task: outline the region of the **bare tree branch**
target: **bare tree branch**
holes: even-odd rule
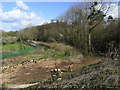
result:
[[[91,28],[90,27],[90,32],[97,26],[100,24],[103,19],[102,17],[99,22]],[[106,12],[105,11],[105,16],[107,14],[110,8],[110,3],[109,6]]]

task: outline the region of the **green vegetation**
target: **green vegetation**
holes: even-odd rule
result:
[[[1,46],[0,47],[2,47],[2,50],[7,52],[3,52],[2,55],[2,59],[8,58],[16,56],[23,55],[30,51],[36,49],[31,46],[26,45],[22,44],[10,44]]]
[[[62,42],[66,44],[74,46],[74,47],[85,55],[96,55],[101,53],[105,53],[108,52],[108,47],[109,43],[113,42],[114,41],[115,46],[118,46],[119,44],[119,39],[118,39],[120,35],[118,28],[118,24],[115,23],[118,23],[119,19],[110,20],[109,22],[103,20],[96,28],[94,28],[90,34],[91,34],[91,49],[92,47],[91,53],[89,53],[88,36],[88,32],[87,27],[89,26],[87,20],[83,20],[87,17],[80,17],[82,16],[78,17],[83,19],[82,21],[81,19],[82,23],[76,21],[76,24],[73,20],[72,24],[65,23],[68,21],[64,21],[59,20],[55,23],[51,22],[51,23],[39,26],[36,26],[36,29],[32,31],[39,32],[35,34],[35,37],[34,34],[32,40],[34,40],[46,42],[50,42],[50,38],[57,42]],[[21,35],[17,35],[17,36],[21,36],[22,40],[30,40],[30,38],[28,36],[26,39],[25,34],[23,37],[20,32],[21,30],[17,33]],[[27,29],[22,30],[22,34],[27,33],[32,33],[30,28],[27,28],[28,32],[25,30]],[[68,56],[70,54],[68,50],[64,51],[67,52]],[[72,17],[67,17],[69,22],[69,19],[72,19]],[[71,7],[74,8],[76,11],[77,14],[77,9],[75,7]],[[71,12],[70,15],[76,12],[72,12],[70,9]],[[30,29],[30,31],[28,30]],[[66,14],[65,15],[66,17]],[[37,28],[37,31],[36,30]]]
[[[71,57],[77,57],[75,58],[79,57],[76,55],[81,55],[81,53],[76,50],[72,47],[67,45],[65,45],[61,43],[62,44],[53,43],[53,45],[51,45],[51,48],[44,46],[42,46],[38,48],[34,48],[31,46],[26,45],[22,44],[10,44],[1,46],[3,51],[6,51],[2,53],[2,59],[9,58],[16,56],[22,55],[26,54],[26,58],[28,59],[33,58],[38,60],[50,58],[57,59],[67,59]],[[60,49],[60,45],[62,46]],[[82,58],[81,56],[80,58]]]
[[[54,50],[54,49],[40,48],[38,48],[30,52],[26,55],[26,58],[31,59],[29,58],[33,58],[39,60],[44,60],[48,58],[59,59],[66,59],[70,57],[66,56],[63,54],[59,52]]]
[[[36,48],[25,48],[27,49],[13,51],[13,52],[2,53],[2,59],[9,58],[16,56],[23,55],[29,52],[30,51],[34,50]]]
[[[51,54],[54,59],[66,59],[68,57],[56,51],[48,49],[49,50],[44,51],[48,54]]]
[[[48,45],[50,46],[47,45],[49,47],[46,47],[46,44],[45,42],[44,45],[36,49],[29,52],[25,57],[28,59],[33,58],[37,60],[43,60],[48,58],[57,59],[61,59],[76,58],[83,58],[82,54],[78,51],[77,50],[76,51],[74,47],[60,43],[52,43]]]
[[[20,44],[9,44],[1,46],[0,47],[2,47],[2,50],[8,50],[12,51],[21,50],[22,46],[25,50],[25,48],[32,48],[34,47],[22,44],[18,43]]]
[[[13,40],[10,38],[13,37],[18,41],[22,41],[33,40],[47,42],[51,42],[55,41],[58,42],[62,42],[66,44],[71,45],[73,46],[83,54],[86,55],[96,55],[102,53],[107,53],[108,51],[108,45],[112,42],[114,42],[114,46],[117,47],[119,46],[120,31],[118,27],[119,18],[113,18],[112,16],[108,16],[107,13],[112,9],[108,8],[104,3],[97,2],[87,3],[82,2],[84,3],[80,4],[79,4],[71,6],[67,11],[60,16],[55,19],[51,20],[51,23],[47,23],[40,26],[34,26],[28,27],[18,31],[14,32],[3,32],[3,39],[5,39],[5,42],[3,43],[14,43],[12,42],[8,42]],[[107,12],[106,13],[102,13],[105,11],[100,10],[100,7],[96,8],[95,7],[100,4],[98,3],[103,4],[101,7],[101,8],[105,8]],[[69,50],[67,50],[66,49],[65,54],[70,55]],[[108,20],[103,19],[105,18],[108,18]],[[108,17],[105,16],[107,15]]]

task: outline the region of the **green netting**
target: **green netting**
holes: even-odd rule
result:
[[[23,55],[30,51],[34,50],[35,49],[37,48],[28,48],[24,49],[15,51],[14,52],[2,53],[2,59],[9,58],[16,56]]]

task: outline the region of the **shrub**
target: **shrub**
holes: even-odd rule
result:
[[[71,50],[68,48],[67,47],[64,51],[64,55],[69,56],[71,56],[72,50]]]

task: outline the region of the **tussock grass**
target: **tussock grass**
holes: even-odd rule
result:
[[[62,54],[69,55],[73,55],[76,54],[74,55],[79,54],[81,53],[77,51],[79,50],[77,50],[73,47],[69,45],[67,45],[63,43],[58,43],[54,42],[54,43],[49,44],[57,51],[61,52]]]

